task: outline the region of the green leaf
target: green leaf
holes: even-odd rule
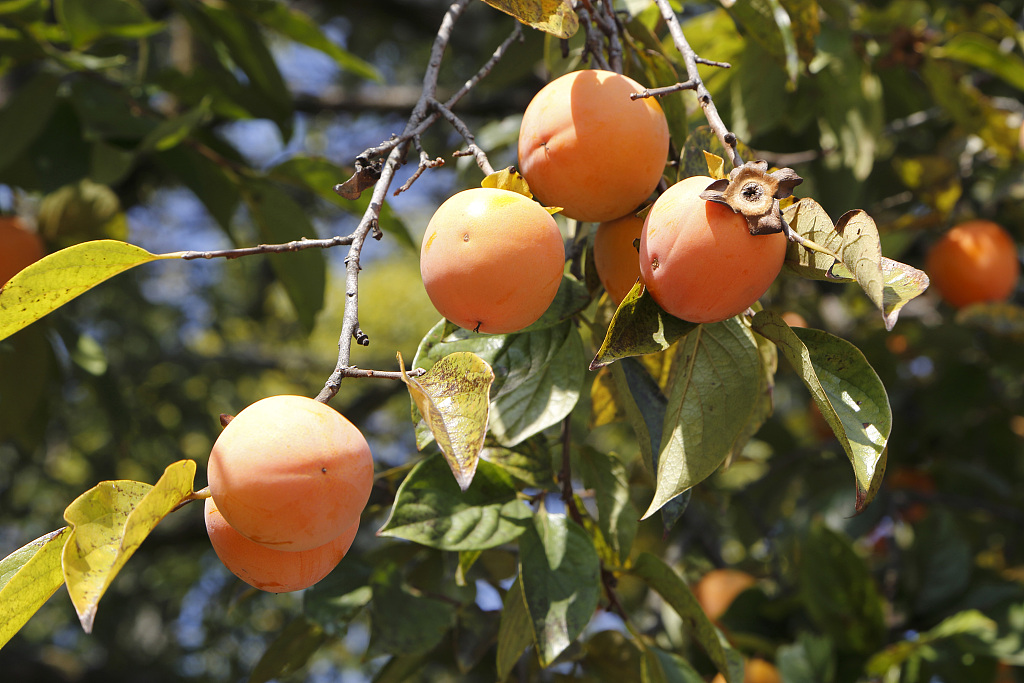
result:
[[[523,593],[522,576],[517,576],[505,596],[499,628],[497,643],[496,664],[498,680],[504,681],[523,653],[533,642],[531,627],[531,619]]]
[[[568,38],[574,35],[578,29],[578,18],[569,0],[484,0],[489,5],[513,16],[523,23],[562,39]]]
[[[870,571],[860,556],[856,553],[849,540],[820,523],[814,523],[809,531],[801,547],[798,575],[806,609],[817,626],[843,648],[866,654],[873,653],[883,641],[885,634],[883,603]]]
[[[763,311],[754,316],[753,327],[756,332],[775,343],[808,388],[826,421],[830,425],[852,464],[856,480],[856,511],[860,512],[874,497],[881,485],[885,469],[887,444],[892,424],[891,410],[884,386],[862,353],[850,343],[820,330],[805,328],[791,329],[777,312]]]
[[[843,240],[825,211],[817,202],[809,198],[803,198],[789,206],[783,212],[783,216],[794,232],[841,256]],[[807,249],[792,241],[788,246],[784,264],[788,269],[805,278],[828,281],[842,280],[844,278],[833,276],[832,269],[837,261],[829,255]]]
[[[550,488],[554,486],[554,470],[551,451],[543,438],[525,440],[512,449],[500,447],[486,447],[482,453],[482,458],[506,471],[513,477],[530,486],[541,488]]]
[[[209,98],[204,98],[199,104],[183,114],[163,121],[147,134],[139,146],[140,151],[165,151],[176,146],[186,139],[193,131],[197,127],[209,120],[211,112],[211,103]]]
[[[638,282],[626,295],[614,314],[600,348],[590,365],[592,371],[621,359],[664,350],[696,328],[697,324],[681,320],[664,312],[647,292],[645,286]]]
[[[142,38],[163,30],[165,25],[150,18],[141,4],[132,0],[56,0],[55,7],[57,16],[65,29],[73,47],[77,50],[87,47],[103,36],[115,36],[132,39]]]
[[[272,244],[285,243],[306,238],[315,238],[317,233],[302,207],[283,191],[271,183],[259,181],[249,181],[244,188],[244,196],[260,232],[260,241]],[[317,314],[323,306],[326,283],[325,257],[320,249],[305,249],[294,253],[272,254],[267,256],[274,271],[283,286],[294,306],[300,323],[307,332],[313,329]]]
[[[708,618],[690,589],[678,574],[657,556],[644,552],[638,558],[631,571],[662,597],[680,617],[698,643],[725,678],[727,683],[743,683],[743,659],[739,652],[732,649],[725,638]]]
[[[79,497],[68,506],[63,517],[73,528],[63,551],[62,559],[65,583],[84,630],[91,632],[99,601],[121,568],[161,520],[191,494],[196,465],[193,460],[183,460],[169,466],[155,485],[123,480],[102,482]]]
[[[961,649],[974,654],[988,654],[999,635],[999,628],[996,622],[978,610],[971,609],[958,612],[948,617],[930,630],[916,635],[915,639],[896,642],[870,658],[864,671],[870,675],[884,676],[916,657],[929,658],[933,647],[945,640],[961,640]]]
[[[689,133],[680,155],[678,177],[680,179],[698,175],[703,176],[708,175],[708,165],[705,152],[709,152],[719,157],[727,158],[725,148],[709,126],[704,125],[696,128]],[[742,159],[754,159],[758,158],[756,153],[743,142],[738,142],[736,148]],[[708,16],[714,16],[713,12]]]
[[[593,489],[598,511],[598,523],[601,533],[615,557],[603,558],[606,564],[622,565],[628,557],[638,526],[638,513],[631,501],[628,472],[623,462],[614,456],[603,453],[592,448],[582,448],[580,462],[584,485],[589,489]]]
[[[47,71],[41,71],[30,80],[16,89],[0,111],[0,169],[4,169],[25,152],[45,128],[57,102],[57,89],[61,79]]]
[[[154,255],[139,247],[113,240],[98,240],[78,244],[48,255],[18,273],[0,289],[0,340],[5,338],[44,316],[109,278],[138,265],[156,260],[178,258],[179,254]]]
[[[312,656],[326,640],[327,636],[323,628],[301,617],[290,622],[278,636],[271,642],[254,668],[248,679],[249,683],[266,683],[274,679],[283,678],[303,668]]]
[[[25,438],[33,429],[34,418],[45,413],[46,401],[51,391],[52,382],[57,372],[58,362],[51,340],[52,331],[45,325],[34,325],[15,334],[0,343],[0,444],[15,438]]]
[[[332,58],[341,69],[363,78],[381,82],[383,78],[378,70],[372,65],[349,52],[327,38],[316,23],[308,16],[284,3],[274,1],[268,2],[257,2],[232,0],[231,4],[237,10],[254,17],[267,28],[306,46],[319,50]]]
[[[600,563],[592,542],[586,532],[564,515],[548,513],[541,510],[520,540],[520,575],[527,608],[541,665],[547,667],[582,633],[597,608],[600,591]]]
[[[960,62],[983,70],[1001,79],[1018,90],[1024,90],[1024,59],[1010,51],[1002,49],[1000,43],[982,34],[962,32],[954,34],[944,45],[933,48],[931,54],[936,57]]]
[[[666,410],[659,453],[655,496],[643,518],[649,517],[666,503],[713,473],[749,431],[746,426],[759,408],[759,389],[762,379],[760,355],[753,334],[739,317],[722,322],[702,325],[685,337],[679,347],[670,372]]]
[[[530,332],[558,325],[568,320],[589,305],[591,300],[590,294],[584,283],[568,275],[564,275],[552,303],[540,318],[521,332]]]
[[[801,631],[795,643],[781,646],[776,652],[776,663],[783,680],[789,683],[831,683],[835,682],[836,664],[836,655],[831,639],[826,636],[821,636]]]
[[[838,252],[842,259],[843,264],[852,274],[871,300],[881,311],[884,307],[883,295],[884,281],[881,266],[881,246],[879,234],[873,219],[865,212],[859,209],[847,212],[840,218],[835,227],[835,232],[842,237],[842,250]]]
[[[575,406],[581,393],[585,370],[582,340],[574,324],[568,321],[553,327],[507,335],[483,335],[459,328],[448,333],[443,319],[422,340],[412,366],[428,369],[436,362],[448,354],[460,351],[469,351],[477,354],[492,367],[496,379],[491,391],[490,430],[501,445],[511,447],[561,421]]]
[[[370,652],[374,654],[387,653],[401,653],[405,656],[426,654],[440,643],[454,622],[455,608],[450,602],[424,595],[403,584],[399,576],[399,568],[395,563],[380,568],[373,580],[373,599],[370,605],[371,621],[371,637]]]
[[[495,376],[489,365],[478,356],[469,352],[456,352],[445,357],[433,365],[427,373],[418,377],[410,377],[406,374],[400,353],[398,357],[402,370],[402,377],[419,412],[434,436],[461,490],[465,491],[472,482],[486,434],[489,408],[489,392]]]
[[[80,242],[101,237],[119,238],[125,235],[103,234],[118,223],[115,219],[121,211],[120,200],[110,187],[87,180],[72,185],[68,185],[44,197],[40,203],[37,218],[37,230],[50,243],[66,241]]]
[[[64,527],[32,541],[0,561],[0,647],[4,646],[58,589],[64,581],[61,565],[61,550],[71,531],[69,527]]]
[[[905,304],[925,292],[930,284],[930,279],[925,272],[903,263],[882,256],[881,263],[883,282],[883,316],[886,329],[891,331],[894,327],[900,311]]]
[[[976,303],[958,310],[955,319],[958,324],[973,326],[993,334],[1007,337],[1013,339],[1024,340],[1024,308],[1010,303]]]
[[[531,515],[528,506],[517,498],[517,491],[510,477],[498,467],[482,460],[472,485],[463,491],[453,480],[443,457],[433,456],[423,460],[412,469],[400,485],[390,515],[377,535],[401,538],[434,548],[452,551],[482,550],[510,542],[522,534]]]
[[[350,555],[326,577],[303,593],[303,611],[306,617],[316,622],[330,635],[344,635],[349,623],[368,605],[372,598],[372,589],[369,584],[374,568],[361,557]]]
[[[0,15],[16,14],[31,9],[37,9],[43,4],[43,0],[4,0],[0,2]]]
[[[643,659],[641,663],[641,683],[703,683],[704,679],[700,675],[690,664],[687,660],[674,653],[668,652],[659,648],[650,648],[644,652]]]

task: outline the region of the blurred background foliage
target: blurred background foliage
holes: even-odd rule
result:
[[[785,363],[778,374],[774,415],[732,465],[695,489],[688,512],[667,535],[656,522],[640,525],[636,545],[659,554],[692,581],[714,566],[738,566],[758,578],[721,620],[743,652],[775,659],[787,682],[825,683],[863,680],[977,682],[1024,680],[1011,666],[1024,663],[1024,361],[1020,330],[999,333],[962,321],[932,293],[913,301],[889,334],[860,290],[783,275],[765,299],[766,306],[791,312],[860,346],[888,389],[894,417],[887,482],[877,500],[856,518],[848,463]],[[445,3],[425,0],[379,0],[370,3],[256,0],[7,0],[0,5],[0,209],[30,218],[51,250],[101,236],[127,240],[155,252],[208,249],[351,232],[365,206],[332,195],[358,153],[400,131],[414,102]],[[762,159],[793,167],[806,179],[796,194],[814,197],[835,218],[863,207],[880,225],[884,254],[922,268],[927,247],[948,227],[968,217],[990,217],[1024,241],[1024,161],[1018,137],[1024,115],[1024,4],[922,0],[739,0],[677,4],[689,40],[699,55],[733,67],[701,69],[725,121]],[[153,482],[169,462],[192,457],[204,466],[219,418],[271,393],[316,394],[334,366],[343,299],[342,250],[223,261],[158,262],[114,279],[0,345],[0,555],[60,526],[64,506],[100,479],[127,478]],[[346,380],[333,404],[366,431],[382,472],[346,571],[305,597],[252,594],[225,571],[211,551],[195,505],[163,522],[113,583],[90,636],[82,634],[67,596],[60,591],[0,653],[0,670],[11,681],[229,681],[267,678],[297,667],[289,680],[494,680],[493,647],[468,636],[497,629],[494,613],[515,567],[507,552],[485,552],[465,587],[454,584],[455,560],[443,553],[375,539],[402,473],[418,458],[405,390],[398,383]],[[432,210],[451,192],[480,182],[476,167],[451,155],[463,141],[439,125],[423,138],[427,152],[448,162],[387,203],[383,238],[364,249],[360,325],[372,342],[351,359],[362,368],[394,369],[396,350],[409,360],[437,317],[418,280],[417,241]],[[577,66],[582,35],[560,42],[532,30],[458,108],[497,168],[513,163],[519,115],[534,92],[553,75]],[[622,680],[638,658],[610,618],[600,621],[546,674],[521,664],[520,679]],[[480,2],[460,20],[441,71],[442,89],[453,90],[475,72],[512,28],[512,19]],[[619,585],[624,606],[666,652],[692,648],[677,616],[627,576]],[[393,658],[405,605],[445,622],[445,606],[459,605],[458,627]],[[572,417],[578,441],[633,463],[636,439],[622,422],[590,430],[586,398]],[[664,28],[648,0],[616,2],[637,44],[666,45]],[[691,93],[669,101],[675,143],[705,120]],[[374,576],[374,610],[345,590],[345,581],[359,572]],[[770,17],[779,3],[793,19],[787,36]],[[650,488],[635,468],[640,510]]]

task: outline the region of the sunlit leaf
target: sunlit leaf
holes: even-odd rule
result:
[[[528,506],[517,498],[517,490],[510,477],[495,465],[482,460],[472,484],[464,491],[453,481],[443,458],[433,455],[418,463],[400,485],[389,518],[377,534],[401,538],[435,548],[452,551],[482,550],[512,541],[523,533],[531,516]]]
[[[842,239],[842,248],[839,254],[844,265],[852,274],[871,300],[880,310],[884,308],[883,294],[884,280],[881,267],[881,247],[879,234],[873,219],[863,210],[853,210],[844,214],[836,224],[835,229]]]
[[[578,19],[569,0],[484,0],[488,4],[515,17],[523,23],[560,38],[568,38],[574,35],[578,29]]]
[[[638,282],[627,294],[616,310],[600,348],[590,365],[591,371],[624,358],[652,353],[666,349],[698,326],[694,323],[684,321],[664,312],[646,290],[645,286]]]
[[[725,678],[727,683],[743,683],[743,659],[739,652],[731,648],[728,642],[706,615],[690,589],[679,575],[661,559],[654,555],[645,552],[640,554],[630,572],[641,579],[664,599],[680,617],[691,634],[703,649],[719,671]]]
[[[510,167],[497,171],[486,176],[481,182],[481,187],[490,188],[501,189],[518,193],[532,199],[533,195],[525,178],[518,172],[516,167]]]
[[[65,583],[84,630],[91,631],[99,601],[119,571],[158,523],[191,493],[196,466],[195,461],[183,460],[169,466],[155,485],[126,480],[102,482],[79,497],[68,506],[64,515],[72,530],[63,550],[62,559]]]
[[[684,338],[679,347],[670,376],[664,424],[659,452],[655,496],[643,518],[649,517],[670,500],[702,481],[716,470],[748,432],[746,426],[759,404],[759,386],[761,382],[761,363],[756,341],[747,326],[736,317],[719,323],[702,325]]]
[[[489,410],[489,392],[494,379],[494,373],[485,361],[471,352],[456,352],[443,358],[433,365],[427,373],[418,377],[408,377],[399,353],[399,362],[402,367],[402,377],[420,414],[433,434],[460,488],[465,491],[472,481],[486,434]]]
[[[937,57],[953,60],[979,68],[1001,79],[1018,90],[1024,90],[1024,59],[1011,51],[1004,50],[998,41],[979,33],[955,33],[945,44],[932,49],[932,54]]]
[[[883,316],[885,324],[887,330],[892,330],[895,325],[900,311],[906,303],[924,293],[930,285],[930,280],[927,274],[923,271],[898,261],[883,257],[881,262],[884,285],[883,292]]]
[[[18,273],[0,289],[0,339],[5,338],[51,312],[107,279],[136,266],[157,260],[179,258],[177,253],[154,255],[139,247],[113,240],[98,240],[78,244],[50,254]]]
[[[534,522],[520,538],[520,574],[523,592],[538,654],[542,666],[547,667],[580,635],[592,617],[597,606],[600,592],[599,583],[600,563],[592,542],[584,530],[564,515],[548,513],[542,510],[534,516]]]
[[[842,250],[842,236],[837,233],[830,218],[822,207],[812,199],[804,198],[784,209],[783,216],[796,233],[837,254]],[[802,277],[819,280],[836,281],[831,270],[836,263],[835,259],[829,255],[807,249],[792,241],[788,246],[785,262],[786,267]]]
[[[83,49],[100,38],[109,35],[132,39],[141,38],[162,31],[165,25],[151,19],[140,2],[132,0],[56,0],[55,5],[56,14],[67,31],[74,49]]]
[[[178,116],[164,120],[145,136],[139,146],[141,151],[165,151],[176,146],[188,137],[194,129],[207,121],[211,113],[211,102],[209,98],[204,98],[201,102],[188,111]]]
[[[898,671],[903,664],[912,658],[933,656],[934,646],[944,640],[954,639],[960,641],[964,644],[971,643],[969,647],[972,653],[985,654],[986,649],[991,651],[999,635],[999,627],[996,621],[975,609],[967,609],[951,615],[932,628],[922,633],[914,632],[913,637],[892,644],[874,655],[869,659],[864,673],[877,676],[885,676],[894,669]]]
[[[704,125],[696,128],[689,133],[680,155],[678,174],[678,180],[693,176],[708,176],[708,165],[706,152],[724,159],[730,158],[720,140],[709,126]],[[742,159],[753,159],[758,157],[744,142],[738,142],[736,146],[737,151]]]
[[[562,420],[575,406],[581,392],[586,369],[582,340],[574,324],[570,320],[548,328],[506,335],[483,335],[458,328],[448,328],[443,319],[422,339],[412,366],[427,369],[446,355],[460,351],[473,352],[490,364],[496,378],[491,390],[490,431],[501,445],[513,446]]]
[[[57,591],[64,581],[61,565],[61,550],[71,530],[68,526],[34,540],[0,560],[0,647],[7,643],[53,594]]]
[[[806,385],[825,419],[831,427],[853,466],[856,482],[856,509],[859,513],[874,497],[881,485],[885,469],[887,443],[892,424],[891,410],[885,389],[877,375],[861,352],[851,343],[820,330],[805,328],[791,329],[778,312],[762,311],[753,318],[753,327],[756,332],[775,343]]]
[[[533,643],[530,614],[527,609],[522,587],[521,576],[517,576],[505,596],[501,617],[497,642],[496,665],[499,682],[505,680],[527,647]]]
[[[327,639],[324,629],[317,624],[300,617],[287,625],[284,629],[268,646],[250,674],[249,683],[263,683],[290,675],[304,667],[311,657]]]

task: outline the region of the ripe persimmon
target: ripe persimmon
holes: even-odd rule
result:
[[[305,397],[284,395],[262,399],[242,410],[224,429],[213,446],[208,466],[209,487],[217,507],[231,526],[249,539],[271,548],[286,551],[299,551],[319,547],[332,540],[357,521],[368,500],[373,480],[373,462],[369,447],[361,432],[341,414],[324,404]]]
[[[17,216],[0,216],[0,288],[17,273],[41,258],[46,254],[42,242],[37,234],[27,229],[23,220]]]
[[[564,75],[549,83],[537,93],[524,112],[518,143],[519,168],[536,197],[546,205],[562,207],[564,216],[582,221],[610,221],[635,209],[657,188],[667,161],[669,134],[666,118],[660,104],[653,98],[630,99],[630,94],[642,92],[644,87],[630,78],[610,71],[582,70]]]
[[[639,252],[641,275],[651,296],[667,313],[694,323],[718,322],[743,312],[762,296],[782,269],[788,239],[781,233],[751,236],[746,218],[726,205],[701,199],[699,195],[714,181],[708,176],[693,176],[676,183],[657,199],[647,215],[641,235]]]
[[[721,618],[738,595],[755,584],[756,580],[752,575],[740,570],[729,568],[719,568],[711,570],[702,576],[693,589],[694,595],[709,619],[716,621]]]
[[[611,221],[601,223],[596,230],[594,240],[594,258],[597,273],[601,282],[616,305],[622,301],[640,276],[638,252],[634,243],[640,236],[644,221],[633,214],[627,215]]]
[[[433,305],[445,318],[466,329],[495,334],[515,332],[535,322],[547,309],[555,298],[564,271],[565,253],[561,234],[549,212],[536,202],[516,192],[492,188],[474,188],[457,193],[443,203],[430,220],[423,238],[420,265],[423,284]]]
[[[782,683],[782,677],[778,670],[774,665],[763,659],[757,658],[753,658],[746,661],[745,665],[743,683]],[[720,672],[712,681],[712,683],[725,683],[725,679]]]
[[[321,546],[305,550],[292,552],[270,548],[248,539],[232,527],[223,517],[212,498],[207,498],[205,502],[205,522],[209,538],[218,557],[231,572],[250,585],[258,589],[273,593],[289,592],[308,588],[322,579],[336,566],[349,550],[358,529],[358,520],[335,538]]]
[[[992,221],[977,219],[958,224],[943,235],[928,252],[925,269],[933,285],[943,299],[953,307],[960,308],[973,303],[1003,301],[1011,296],[1016,286],[1020,273],[1017,247],[1011,235],[1003,228]]]

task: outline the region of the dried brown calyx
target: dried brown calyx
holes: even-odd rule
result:
[[[783,168],[768,174],[768,163],[762,160],[748,162],[731,170],[729,178],[715,181],[699,196],[703,199],[724,204],[746,217],[751,235],[771,234],[784,231],[784,224],[778,200],[792,196],[794,186],[801,183],[803,179],[790,168]]]

